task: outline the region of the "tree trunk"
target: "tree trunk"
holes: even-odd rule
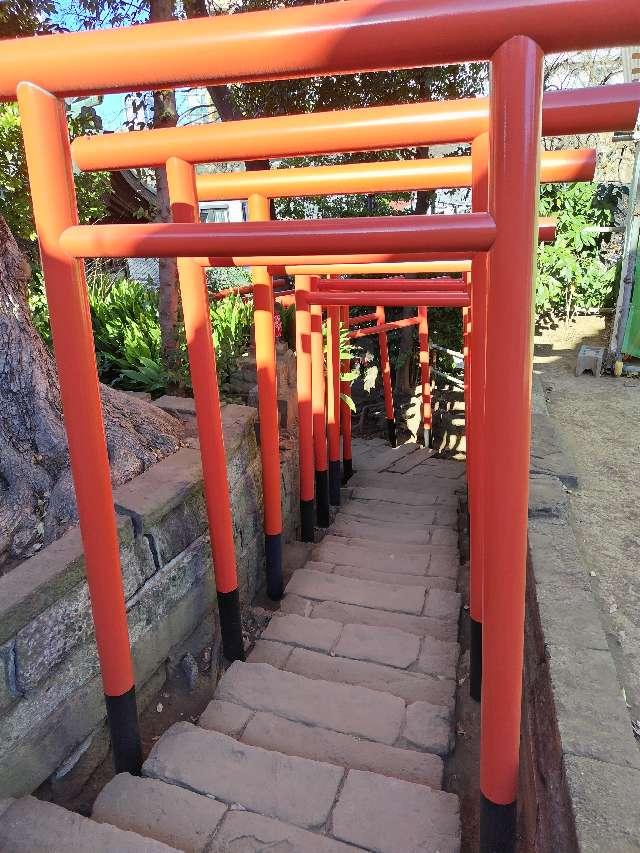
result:
[[[77,519],[74,491],[70,473],[67,443],[63,424],[60,395],[55,362],[32,323],[27,300],[27,288],[30,270],[4,220],[0,216],[0,574],[15,561],[31,555],[43,545],[54,540]],[[101,389],[112,482],[116,486],[128,481],[157,461],[179,449],[183,430],[179,422],[150,403],[103,385]]]
[[[177,329],[180,305],[176,258],[159,258],[159,321],[161,332],[162,354],[163,362],[171,374],[176,377],[179,357]],[[178,118],[175,92],[171,90],[154,91],[154,128],[176,127]],[[155,169],[158,214],[160,221],[168,222],[172,221],[168,187],[165,167]],[[171,20],[174,16],[174,0],[149,0],[150,15],[149,20],[153,22]],[[167,388],[168,392],[180,390],[171,380]]]

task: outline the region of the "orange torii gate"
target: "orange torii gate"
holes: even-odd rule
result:
[[[533,0],[529,2],[462,0],[453,7],[444,0],[380,0],[349,0],[339,3],[114,30],[50,36],[5,43],[0,58],[0,98],[19,98],[35,213],[45,276],[100,659],[117,770],[139,768],[139,748],[133,679],[108,466],[82,264],[82,257],[170,256],[247,255],[251,251],[303,257],[330,247],[338,254],[376,252],[464,252],[473,258],[473,289],[486,294],[486,333],[484,391],[484,428],[488,437],[481,472],[486,481],[483,502],[489,509],[484,518],[482,750],[481,769],[483,850],[514,848],[519,739],[527,515],[531,339],[531,293],[542,96],[543,53],[633,44],[640,40],[640,9],[634,0]],[[200,225],[191,221],[196,189],[173,225],[78,226],[66,122],[59,98],[68,95],[370,71],[490,59],[492,75],[489,105],[469,103],[468,133],[474,141],[488,131],[488,156],[481,158],[474,180],[473,213],[463,216],[409,217],[316,223],[248,223],[239,227]],[[192,261],[184,291],[193,302],[188,333],[191,353],[202,359],[201,342],[208,336]],[[194,156],[186,134],[177,139],[165,136],[174,147],[159,160],[145,157],[145,165],[163,165],[172,157],[187,164]],[[215,560],[220,606],[233,600],[234,565]],[[435,111],[425,123],[422,144],[445,141],[446,116]],[[276,155],[254,126],[243,141],[259,157]],[[308,152],[293,131],[272,141],[298,155]],[[314,304],[341,305],[348,294],[315,294]],[[196,390],[199,426],[210,420],[201,410],[217,401],[214,389],[204,403]],[[395,127],[398,148],[410,145],[410,122]],[[81,159],[88,140],[78,140],[73,153],[81,168],[101,168]],[[91,150],[117,151],[116,139],[110,135]],[[154,131],[128,134],[143,148]],[[383,132],[368,146],[394,147]],[[212,359],[201,374],[209,384],[215,375]],[[476,479],[471,436],[471,497]],[[210,512],[212,531],[224,523]],[[590,109],[608,115],[608,105],[599,104]],[[251,159],[237,146],[233,158]],[[472,413],[475,376],[471,354]],[[386,304],[378,291],[372,304]],[[478,326],[474,303],[471,329]],[[220,431],[213,443],[220,455]],[[217,490],[225,472],[218,470]],[[86,394],[74,393],[80,383]]]

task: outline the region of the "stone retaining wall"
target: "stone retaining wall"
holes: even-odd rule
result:
[[[570,520],[567,490],[579,486],[574,466],[560,440],[547,411],[542,386],[537,378],[534,385],[533,427],[529,516],[529,545],[521,765],[520,824],[521,850],[539,853],[584,853],[594,851],[613,853],[640,850],[640,813],[637,807],[640,784],[640,752],[632,734],[631,722],[591,588],[589,575],[582,562]]]
[[[104,704],[85,577],[83,551],[77,526],[0,580],[0,798],[27,794],[55,773],[65,774],[87,750],[104,725]],[[213,642],[214,665],[219,651],[211,556],[203,495],[198,446],[182,449],[115,491],[123,573],[138,695],[151,697],[165,681],[167,659],[178,657],[199,631],[206,636],[202,644]],[[241,596],[244,606],[252,600],[263,584],[262,490],[260,461],[256,438],[256,411],[252,408],[230,404],[222,408]],[[292,441],[283,439],[282,456],[283,515],[286,520],[285,540],[293,536],[299,507],[297,459]]]

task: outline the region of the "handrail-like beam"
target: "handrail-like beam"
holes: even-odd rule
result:
[[[431,290],[435,291],[466,290],[465,280],[461,278],[419,279],[409,279],[397,277],[396,278],[374,279],[338,279],[319,280],[318,287],[320,292],[355,292],[356,300],[358,296],[357,291],[391,291],[395,290],[407,292]]]
[[[348,338],[351,340],[362,338],[374,334],[378,334],[396,330],[419,324],[421,318],[415,317],[403,318],[395,321],[391,321],[371,327],[355,330],[348,333]]]
[[[330,244],[337,252],[356,253],[375,248],[381,251],[413,252],[433,250],[456,253],[486,251],[492,244],[495,234],[493,221],[487,212],[461,215],[378,217],[213,224],[181,224],[91,225],[69,227],[61,236],[60,247],[72,257],[200,257],[214,246],[222,255],[234,256],[250,250],[302,256],[319,251]]]
[[[489,103],[487,98],[469,98],[452,101],[435,101],[410,104],[302,114],[141,131],[129,133],[79,137],[71,143],[74,163],[82,170],[134,168],[144,166],[163,166],[169,157],[178,156],[192,163],[204,163],[402,148],[443,143],[470,142],[489,128]],[[631,129],[635,128],[640,102],[640,84],[632,83],[546,93],[543,100],[543,135],[552,136]]]
[[[364,292],[356,294],[348,293],[313,293],[306,297],[309,304],[324,306],[336,305],[363,306],[401,306],[416,307],[420,306],[437,307],[467,307],[470,303],[469,294],[463,291],[457,292],[436,292],[426,290],[422,292],[404,294],[399,292]]]
[[[312,167],[290,168],[244,172],[210,173],[197,176],[196,184],[199,201],[245,199],[254,192],[270,198],[284,198],[341,194],[408,191],[467,187],[472,184],[471,156],[453,157]],[[596,149],[544,151],[541,158],[541,182],[563,182],[592,181],[596,165]]]
[[[0,99],[13,99],[19,82],[27,79],[61,96],[278,79],[418,67],[489,59],[503,42],[516,35],[528,35],[547,53],[629,45],[640,43],[640,9],[636,0],[511,0],[431,0],[348,0],[340,2],[110,29],[4,41],[0,64]]]

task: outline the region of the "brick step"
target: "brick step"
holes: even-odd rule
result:
[[[442,610],[433,616],[418,616],[331,601],[316,601],[288,593],[281,603],[281,613],[293,613],[311,618],[326,618],[345,623],[395,627],[421,637],[433,637],[440,640],[455,641],[458,635],[458,623],[459,603],[455,607],[449,607],[447,611]]]
[[[93,851],[104,853],[172,853],[176,853],[176,848],[109,823],[99,823],[53,804],[29,797],[12,801],[0,816],[0,850],[10,853],[63,853]]]
[[[442,788],[443,760],[439,755],[380,743],[317,726],[306,725],[268,712],[250,710],[226,701],[213,700],[200,718],[199,726],[229,735],[247,744],[328,763],[347,769],[356,769],[369,771],[438,789]]]
[[[278,849],[299,851],[303,853],[349,853],[354,848],[338,841],[265,816],[231,807],[212,798],[176,785],[149,778],[120,774],[110,781],[97,798],[93,812],[93,819],[108,822],[123,829],[128,829],[191,853],[228,853],[233,850],[241,851]]]
[[[460,595],[453,591],[439,589],[426,583],[420,586],[404,586],[391,583],[365,580],[305,569],[297,570],[287,585],[285,593],[317,601],[330,601],[361,606],[379,610],[385,610],[416,615],[442,615],[449,620],[453,611],[458,615],[460,604]]]
[[[394,546],[385,547],[382,543],[373,550],[367,540],[357,540],[334,536],[329,534],[308,552],[308,560],[336,565],[357,567],[372,573],[376,572],[388,575],[398,573],[432,577],[457,578],[459,570],[459,557],[457,547],[433,545],[424,546],[420,554],[405,554]]]
[[[425,576],[402,572],[402,563],[391,562],[391,570],[374,569],[370,570],[361,566],[346,565],[325,561],[319,561],[311,560],[306,563],[305,569],[336,575],[398,585],[423,587],[426,583],[427,590],[434,588],[456,590],[456,579],[438,576]]]
[[[378,663],[409,671],[441,676],[451,679],[455,678],[459,649],[458,644],[427,637],[422,638],[394,627],[372,626],[318,618],[314,619],[294,614],[281,614],[275,613],[260,637],[263,642],[269,641],[326,653],[334,657]]]
[[[359,849],[389,853],[401,851],[458,851],[460,842],[459,806],[456,796],[418,784],[359,770],[349,770],[330,764],[248,745],[226,735],[184,723],[176,723],[155,745],[143,768],[143,775],[215,800],[230,807],[207,850],[251,850],[249,846],[241,847],[243,841],[253,844],[256,839],[250,828],[252,823],[261,834],[269,832],[263,818],[272,818],[303,830],[314,830],[300,837],[299,847],[293,840],[285,849],[304,851],[343,851],[341,847],[311,846],[310,834],[316,840],[327,834],[330,839],[354,845]],[[224,836],[225,824],[238,814],[242,816],[243,827],[237,825]],[[285,831],[281,823],[271,824],[273,832],[281,835]],[[376,822],[378,838],[372,836],[371,821]],[[146,807],[143,795],[139,800],[139,809]],[[252,665],[238,664],[239,669]]]

